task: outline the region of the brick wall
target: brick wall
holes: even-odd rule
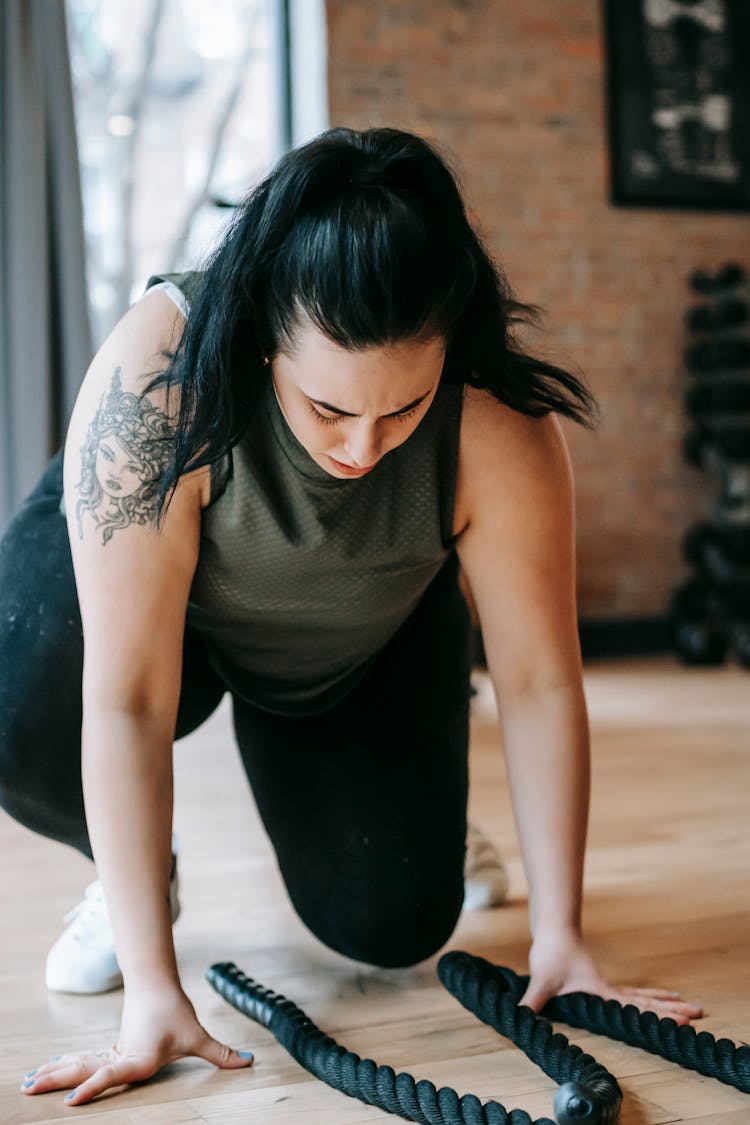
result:
[[[746,216],[616,208],[609,204],[601,10],[597,0],[332,0],[328,0],[330,122],[353,126],[392,125],[413,130],[433,139],[457,160],[471,210],[520,299],[540,304],[547,310],[543,330],[526,339],[538,351],[581,370],[600,401],[603,419],[594,435],[566,424],[576,471],[578,496],[580,613],[585,618],[631,618],[662,613],[670,590],[688,572],[679,552],[680,535],[706,509],[712,490],[699,473],[681,462],[679,446],[685,426],[680,399],[684,378],[681,370],[682,316],[690,298],[684,280],[697,265],[711,269],[740,254],[749,241]]]

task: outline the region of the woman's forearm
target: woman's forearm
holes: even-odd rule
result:
[[[553,931],[580,932],[583,872],[590,789],[589,729],[583,688],[576,683],[538,693],[529,693],[511,701],[498,701],[513,808],[529,887],[529,912],[532,937]]]
[[[88,828],[97,869],[103,886],[115,938],[115,948],[126,987],[150,987],[179,982],[172,935],[169,890],[171,859],[171,833],[173,798],[172,741],[163,721],[115,709],[90,707],[85,710],[82,749],[82,774]]]

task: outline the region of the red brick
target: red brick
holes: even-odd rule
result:
[[[748,244],[746,217],[729,214],[617,208],[609,202],[603,41],[599,0],[527,0],[521,5],[483,0],[328,0],[329,90],[332,122],[359,127],[385,123],[417,131],[437,141],[458,163],[470,207],[520,300],[542,303],[548,311],[540,332],[523,335],[531,350],[583,371],[601,403],[604,421],[593,436],[566,423],[577,478],[580,611],[586,617],[637,616],[663,612],[671,589],[686,576],[678,545],[685,529],[706,514],[713,494],[710,481],[681,461],[680,443],[687,424],[681,406],[684,310],[691,301],[685,279],[697,266],[713,270]]]

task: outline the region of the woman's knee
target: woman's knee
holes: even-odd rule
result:
[[[79,619],[70,617],[50,600],[31,606],[18,606],[10,613],[6,603],[0,633],[0,785],[40,782],[68,767],[72,757],[80,773],[81,690],[82,640]],[[68,753],[61,749],[69,744]]]
[[[423,892],[415,891],[406,898],[397,899],[369,897],[365,900],[355,893],[347,894],[345,888],[340,888],[335,900],[327,905],[319,896],[304,903],[292,900],[302,920],[318,939],[330,948],[354,960],[384,968],[396,968],[412,966],[434,955],[450,938],[457,924],[463,904],[463,879],[459,878]]]
[[[83,810],[80,776],[81,692],[82,638],[79,619],[73,607],[60,606],[53,591],[46,597],[42,591],[30,605],[7,585],[0,596],[0,806],[12,817],[32,830],[64,840],[67,819],[76,823],[72,836],[79,840]]]
[[[36,722],[39,710],[34,701],[17,698],[0,707],[0,806],[15,820],[31,830],[69,844],[89,854],[81,783],[80,758],[80,721],[64,724],[59,715],[57,724],[51,715],[46,728]]]

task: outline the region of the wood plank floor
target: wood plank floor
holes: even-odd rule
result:
[[[412,970],[383,971],[357,965],[328,951],[305,931],[288,904],[231,742],[225,708],[176,749],[176,827],[181,847],[183,915],[174,931],[184,983],[206,1027],[236,1047],[255,1050],[256,1064],[245,1071],[219,1072],[199,1060],[183,1060],[146,1084],[76,1109],[64,1106],[61,1093],[28,1098],[17,1091],[23,1073],[50,1056],[75,1047],[110,1046],[116,1035],[122,994],[86,998],[47,994],[42,979],[45,952],[59,931],[60,916],[75,903],[92,875],[90,865],[70,850],[35,837],[0,813],[0,1123],[59,1125],[79,1115],[103,1125],[243,1125],[250,1122],[298,1125],[345,1125],[398,1119],[332,1091],[303,1072],[270,1036],[227,1006],[203,980],[204,970],[214,960],[234,960],[248,973],[298,1002],[320,1026],[355,1051],[441,1084],[550,1117],[553,1084],[517,1051],[467,1014],[440,988],[435,975],[436,957]],[[750,851],[748,800],[750,785],[750,674],[737,669],[689,670],[662,660],[590,664],[585,671],[595,754],[585,922],[590,943],[613,979],[676,988],[707,1011],[698,1026],[741,1043],[750,1039]],[[489,683],[480,678],[473,722],[471,812],[507,855],[512,881],[510,902],[498,910],[464,914],[449,947],[463,948],[525,972],[528,943],[525,895]],[[703,1125],[750,1124],[750,1097],[639,1051],[577,1031],[571,1037],[617,1075],[625,1091],[622,1125],[699,1122]]]

